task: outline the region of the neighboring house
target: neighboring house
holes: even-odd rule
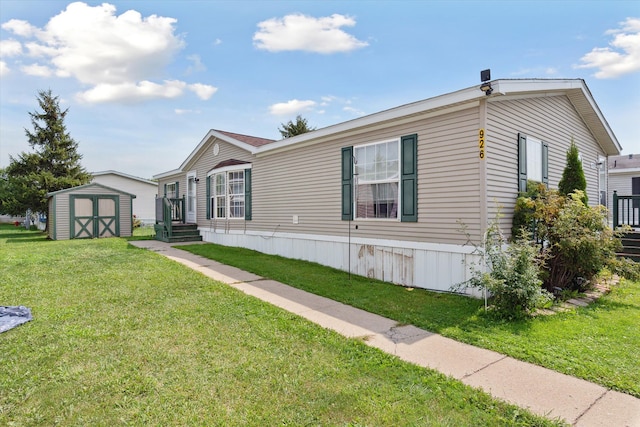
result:
[[[630,155],[610,156],[608,159],[608,184],[607,205],[609,208],[609,219],[612,220],[613,206],[613,194],[615,190],[619,196],[627,196],[636,195],[640,196],[640,155],[628,154]],[[640,215],[639,209],[640,209],[639,203],[636,201],[627,206],[633,210],[630,212],[625,209],[620,209],[620,215],[624,214],[636,219],[636,223]],[[628,218],[621,218],[625,224]],[[629,222],[634,224],[634,221]]]
[[[567,151],[573,138],[584,162],[596,164],[603,158],[620,154],[621,147],[582,79],[491,80],[493,92],[482,92],[478,86],[408,104],[279,141],[258,138],[211,129],[177,169],[159,174],[159,196],[185,198],[186,221],[196,224],[205,241],[254,249],[262,252],[306,260],[407,286],[445,291],[470,277],[470,266],[479,259],[471,243],[480,244],[489,222],[498,217],[504,233],[508,236],[516,197],[531,178],[556,187],[564,170]],[[584,168],[590,203],[597,203],[601,185],[597,168]]]
[[[93,177],[92,182],[98,183],[113,188],[118,189],[136,196],[133,206],[133,214],[146,225],[153,225],[155,222],[155,198],[158,192],[158,182],[136,177],[112,170],[92,173]]]
[[[97,183],[91,183],[83,185],[48,193],[48,237],[54,240],[61,240],[87,238],[120,237],[127,237],[132,235],[133,228],[132,217],[132,206],[135,195]]]

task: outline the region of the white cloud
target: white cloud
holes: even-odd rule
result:
[[[9,74],[10,72],[10,70],[8,66],[5,61],[0,61],[0,77],[3,77]]]
[[[17,56],[22,54],[22,47],[21,43],[15,40],[10,39],[8,40],[0,40],[0,57],[6,57]]]
[[[27,21],[15,19],[11,19],[11,20],[3,24],[2,24],[1,28],[23,37],[32,37],[39,34],[39,29],[33,26],[29,23]]]
[[[181,95],[188,89],[204,100],[209,99],[216,89],[211,86],[197,83],[191,85],[175,80],[153,83],[154,78],[159,78],[185,44],[181,37],[175,34],[176,19],[154,15],[144,17],[133,9],[116,16],[116,6],[106,3],[93,7],[81,2],[67,4],[67,8],[55,16],[41,29],[21,20],[11,20],[3,24],[2,28],[19,36],[29,39],[24,45],[28,56],[38,58],[38,64],[22,67],[25,73],[46,77],[52,76],[73,78],[91,88],[78,95],[78,99],[88,102],[131,102],[135,99],[144,100],[159,98],[171,98]],[[199,71],[204,68],[198,55],[188,57],[193,63],[193,70]],[[12,53],[17,48],[14,44],[7,47]]]
[[[580,59],[583,64],[575,66],[578,68],[596,68],[595,77],[603,79],[614,78],[627,74],[640,71],[640,18],[627,18],[627,20],[621,23],[621,28],[618,29],[608,30],[605,34],[614,36],[613,41],[609,42],[610,47],[599,48],[595,48]]]
[[[346,106],[342,108],[344,111],[352,114],[358,116],[364,116],[366,113],[364,111],[357,109],[353,107]]]
[[[191,61],[193,63],[187,69],[187,74],[192,74],[190,73],[196,72],[205,71],[207,67],[203,64],[200,56],[196,54],[194,54],[192,55],[187,56],[187,60]]]
[[[369,44],[360,40],[340,29],[345,26],[352,27],[356,23],[353,18],[338,14],[334,14],[328,17],[316,18],[300,14],[292,14],[280,19],[274,18],[258,23],[259,30],[253,36],[254,45],[259,49],[263,49],[272,52],[300,50],[326,54],[341,52],[347,52],[364,47]]]
[[[44,77],[48,77],[54,74],[52,69],[46,66],[35,63],[30,65],[22,66],[21,69],[24,73],[31,76]]]
[[[91,103],[116,102],[130,103],[156,99],[171,99],[176,98],[182,95],[187,85],[183,82],[175,80],[170,81],[166,81],[162,84],[158,84],[150,81],[142,81],[138,83],[120,83],[116,84],[106,83],[102,83],[97,85],[91,89],[76,95],[76,97],[79,101]]]
[[[200,110],[182,109],[174,109],[174,111],[177,115],[194,114],[200,114]]]
[[[295,99],[282,103],[277,103],[270,106],[269,109],[270,113],[274,115],[290,115],[299,113],[305,111],[309,110],[316,105],[316,102],[311,100],[300,100]]]
[[[206,84],[195,83],[188,85],[188,89],[195,93],[200,99],[205,100],[210,99],[213,94],[218,90],[217,88]]]

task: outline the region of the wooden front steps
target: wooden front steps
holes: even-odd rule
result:
[[[640,263],[640,232],[633,231],[625,234],[621,239],[623,247],[621,251],[616,255],[627,258]]]
[[[171,236],[156,227],[156,240],[158,240],[169,243],[188,242],[194,242],[203,240],[197,228],[197,224],[172,223]]]

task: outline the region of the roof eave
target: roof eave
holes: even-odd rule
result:
[[[568,97],[604,151],[608,155],[619,155],[623,149],[595,101],[591,93],[583,79],[529,79],[527,80],[497,80],[492,83],[496,95],[507,95],[521,93],[552,93],[565,92]]]

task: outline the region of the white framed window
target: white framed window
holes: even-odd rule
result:
[[[227,218],[226,187],[226,173],[220,173],[215,175],[214,176],[214,188],[213,195],[212,199],[213,205],[214,218]]]
[[[245,174],[244,170],[222,171],[211,176],[213,184],[210,198],[211,208],[214,218],[221,219],[227,218],[232,219],[245,219]]]
[[[548,163],[549,143],[521,133],[518,136],[518,191],[523,192],[527,192],[527,181],[533,181],[540,182],[548,186],[549,178]]]
[[[390,140],[357,146],[353,148],[355,160],[355,211],[357,219],[398,219],[400,172],[400,139]]]
[[[528,136],[527,140],[527,144],[526,148],[527,152],[526,156],[527,162],[527,178],[538,182],[542,182],[542,141]]]
[[[174,182],[172,183],[170,183],[166,184],[166,197],[169,198],[177,198],[178,196],[176,192],[176,183]]]

